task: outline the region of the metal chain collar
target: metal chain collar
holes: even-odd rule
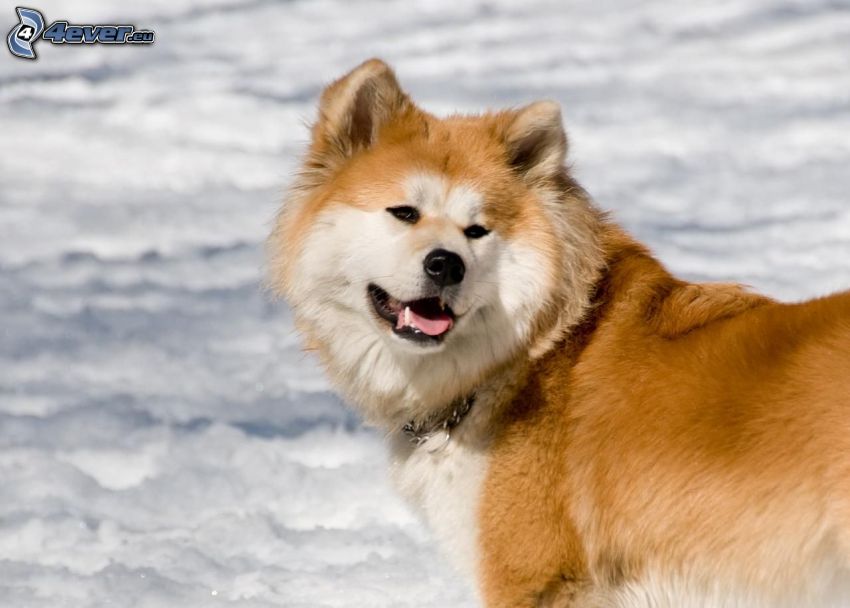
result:
[[[431,448],[428,452],[434,452],[448,445],[451,435],[451,431],[460,424],[473,406],[476,396],[472,394],[457,401],[452,405],[451,414],[444,418],[431,419],[418,423],[412,420],[403,426],[402,430],[412,443],[417,447],[421,446],[439,434],[444,436],[444,441]]]

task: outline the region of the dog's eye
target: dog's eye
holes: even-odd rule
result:
[[[472,239],[478,239],[483,237],[487,235],[490,231],[482,226],[477,224],[469,226],[463,231],[466,237]]]
[[[419,212],[415,207],[405,206],[398,206],[385,209],[397,219],[404,222],[414,224],[421,218]]]

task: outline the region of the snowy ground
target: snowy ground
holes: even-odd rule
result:
[[[703,0],[678,5],[657,1],[516,2],[249,1],[38,2],[48,21],[131,23],[157,31],[154,48],[38,46],[39,62],[25,62],[0,53],[0,607],[153,606],[282,606],[293,607],[472,606],[471,596],[442,563],[424,531],[386,485],[381,442],[331,395],[313,361],[299,353],[286,308],[261,292],[262,242],[298,151],[320,86],[368,56],[383,56],[397,67],[401,80],[426,108],[438,112],[477,110],[553,96],[564,104],[576,174],[596,197],[678,272],[695,279],[737,279],[781,298],[797,299],[850,286],[850,12],[842,0],[753,1]],[[2,34],[16,22],[11,2],[0,9]]]

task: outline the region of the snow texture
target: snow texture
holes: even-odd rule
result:
[[[157,32],[154,47],[57,47],[40,42],[37,63],[0,56],[0,607],[258,606],[322,607],[473,606],[472,594],[441,560],[426,531],[389,488],[381,439],[333,396],[314,361],[300,353],[286,307],[262,291],[262,241],[302,148],[320,87],[370,55],[388,59],[415,98],[433,112],[475,111],[552,97],[563,104],[575,174],[597,199],[677,272],[695,280],[739,280],[777,297],[799,300],[850,286],[850,12],[843,0],[702,0],[676,5],[658,0],[549,2],[485,1],[155,1],[136,3],[39,1],[48,22],[131,23]],[[0,11],[3,34],[16,22],[12,2]]]

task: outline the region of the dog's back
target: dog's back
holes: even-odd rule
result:
[[[508,411],[493,449],[484,495],[485,576],[494,605],[510,605],[535,589],[548,589],[553,596],[583,593],[591,579],[597,596],[623,606],[727,606],[828,605],[850,568],[850,292],[801,304],[780,304],[732,286],[692,285],[673,279],[641,248],[615,240],[614,247],[627,247],[626,255],[612,264],[607,294],[603,292],[580,353],[561,350],[540,362],[535,380]],[[536,471],[547,477],[528,481],[531,492],[509,495],[518,475],[534,476]],[[538,548],[548,538],[560,539],[557,550],[547,552]],[[508,580],[529,582],[528,590],[506,585]],[[536,512],[534,531],[528,530],[528,512]],[[642,594],[653,602],[630,603]]]

